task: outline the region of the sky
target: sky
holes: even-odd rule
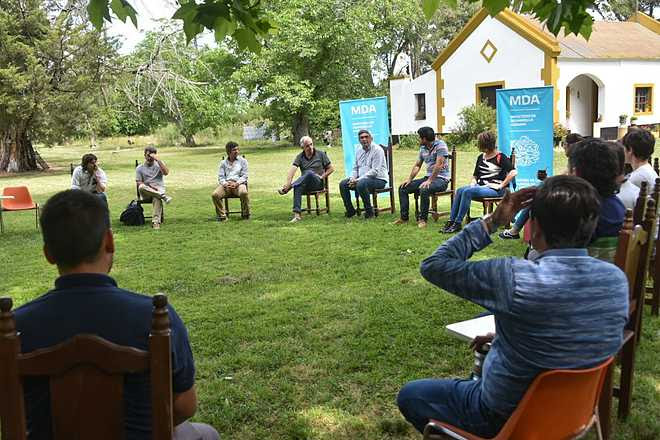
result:
[[[138,28],[135,27],[129,18],[125,23],[114,17],[111,23],[106,24],[108,31],[110,35],[119,37],[122,42],[122,47],[119,53],[128,54],[144,37],[146,31],[152,30],[158,27],[157,19],[166,18],[171,18],[177,8],[176,0],[133,0],[129,2],[137,10]]]

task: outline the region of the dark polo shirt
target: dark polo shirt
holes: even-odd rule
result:
[[[116,344],[147,350],[152,317],[152,298],[118,288],[116,283],[111,277],[100,274],[74,274],[59,277],[55,283],[55,289],[15,310],[17,329],[20,333],[23,353],[55,345],[81,333],[95,334]],[[149,373],[125,375],[124,400],[126,439],[151,439],[151,411]],[[171,330],[172,374],[173,393],[182,393],[194,386],[195,366],[186,328],[173,308],[168,306]],[[24,387],[29,439],[34,440],[51,439],[50,396],[47,380],[38,378],[24,381]]]
[[[326,153],[318,149],[314,149],[314,153],[310,159],[305,156],[304,151],[297,155],[293,162],[293,166],[299,167],[302,174],[308,170],[314,171],[318,175],[322,175],[325,170],[330,166],[331,162]]]

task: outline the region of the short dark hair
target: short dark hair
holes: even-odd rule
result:
[[[587,246],[591,239],[597,225],[600,208],[600,201],[596,190],[590,183],[583,179],[575,176],[560,175],[545,179],[536,193],[531,205],[530,216],[537,220],[547,243],[550,248],[582,248]]]
[[[608,144],[607,142],[596,138],[590,138],[582,141],[577,144],[571,149],[571,153],[569,157],[569,164],[574,173],[580,177],[585,179],[595,187],[601,197],[609,197],[616,193],[619,187],[617,179],[620,174],[620,163],[616,153]]]
[[[363,134],[365,133],[369,135],[370,136],[372,136],[370,132],[369,131],[365,129],[362,129],[358,131],[358,137]]]
[[[495,134],[491,131],[484,131],[478,135],[478,145],[480,150],[484,149],[488,151],[493,151],[496,147],[496,141],[497,139]]]
[[[93,262],[98,254],[105,235],[110,226],[108,207],[96,196],[80,190],[67,190],[56,194],[47,201],[42,210],[40,221],[44,244],[47,251],[59,267],[72,268],[84,262]]]
[[[571,145],[579,142],[584,139],[583,138],[580,134],[576,133],[570,133],[566,135],[565,142],[567,145]]]
[[[616,141],[610,141],[608,144],[612,150],[616,155],[619,162],[619,175],[625,174],[625,157],[624,146],[620,142]]]
[[[239,146],[236,142],[232,141],[229,141],[225,146],[226,153],[229,155],[231,151]]]
[[[96,156],[93,154],[89,153],[82,156],[81,163],[82,168],[85,169],[90,162],[98,160]]]
[[[655,138],[649,131],[637,127],[628,131],[624,136],[622,140],[623,144],[627,150],[631,150],[635,157],[641,160],[646,160],[652,156],[654,152]]]
[[[417,133],[421,138],[431,142],[435,141],[436,136],[435,135],[435,131],[430,127],[426,126],[418,129]]]
[[[146,154],[157,153],[157,149],[152,145],[148,145],[144,150],[145,155]]]

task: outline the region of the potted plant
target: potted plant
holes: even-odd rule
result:
[[[621,114],[619,117],[619,122],[620,126],[625,126],[626,122],[628,118],[628,115],[626,114]]]
[[[631,116],[630,119],[630,125],[632,126],[636,125],[636,122],[638,118],[637,116]]]
[[[553,127],[553,145],[554,147],[558,147],[560,143],[565,137],[569,132],[569,130],[560,123],[555,123]]]

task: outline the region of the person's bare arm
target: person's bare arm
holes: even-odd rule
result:
[[[443,167],[446,159],[442,156],[438,155],[436,161],[432,170],[432,174],[427,178],[427,180],[420,185],[421,188],[425,188],[430,186],[437,177]]]
[[[408,178],[402,182],[400,186],[403,187],[407,186],[416,176],[421,168],[423,162],[421,160],[417,160],[419,161],[416,161],[412,169]]]
[[[517,175],[517,171],[516,169],[512,169],[507,175],[500,186],[500,188],[506,188],[512,179]]]
[[[166,176],[169,174],[169,170],[168,168],[163,161],[159,158],[157,154],[152,153],[152,156],[159,166],[163,175]]]
[[[324,171],[324,172],[320,177],[322,180],[331,175],[335,170],[331,163]]]
[[[174,425],[176,426],[184,422],[195,414],[197,407],[197,398],[194,384],[190,389],[182,393],[174,394],[173,401],[173,417]]]
[[[287,174],[287,180],[285,186],[284,184],[284,189],[288,189],[287,190],[291,188],[292,181],[298,169],[298,167],[294,165],[292,165],[289,170]]]

